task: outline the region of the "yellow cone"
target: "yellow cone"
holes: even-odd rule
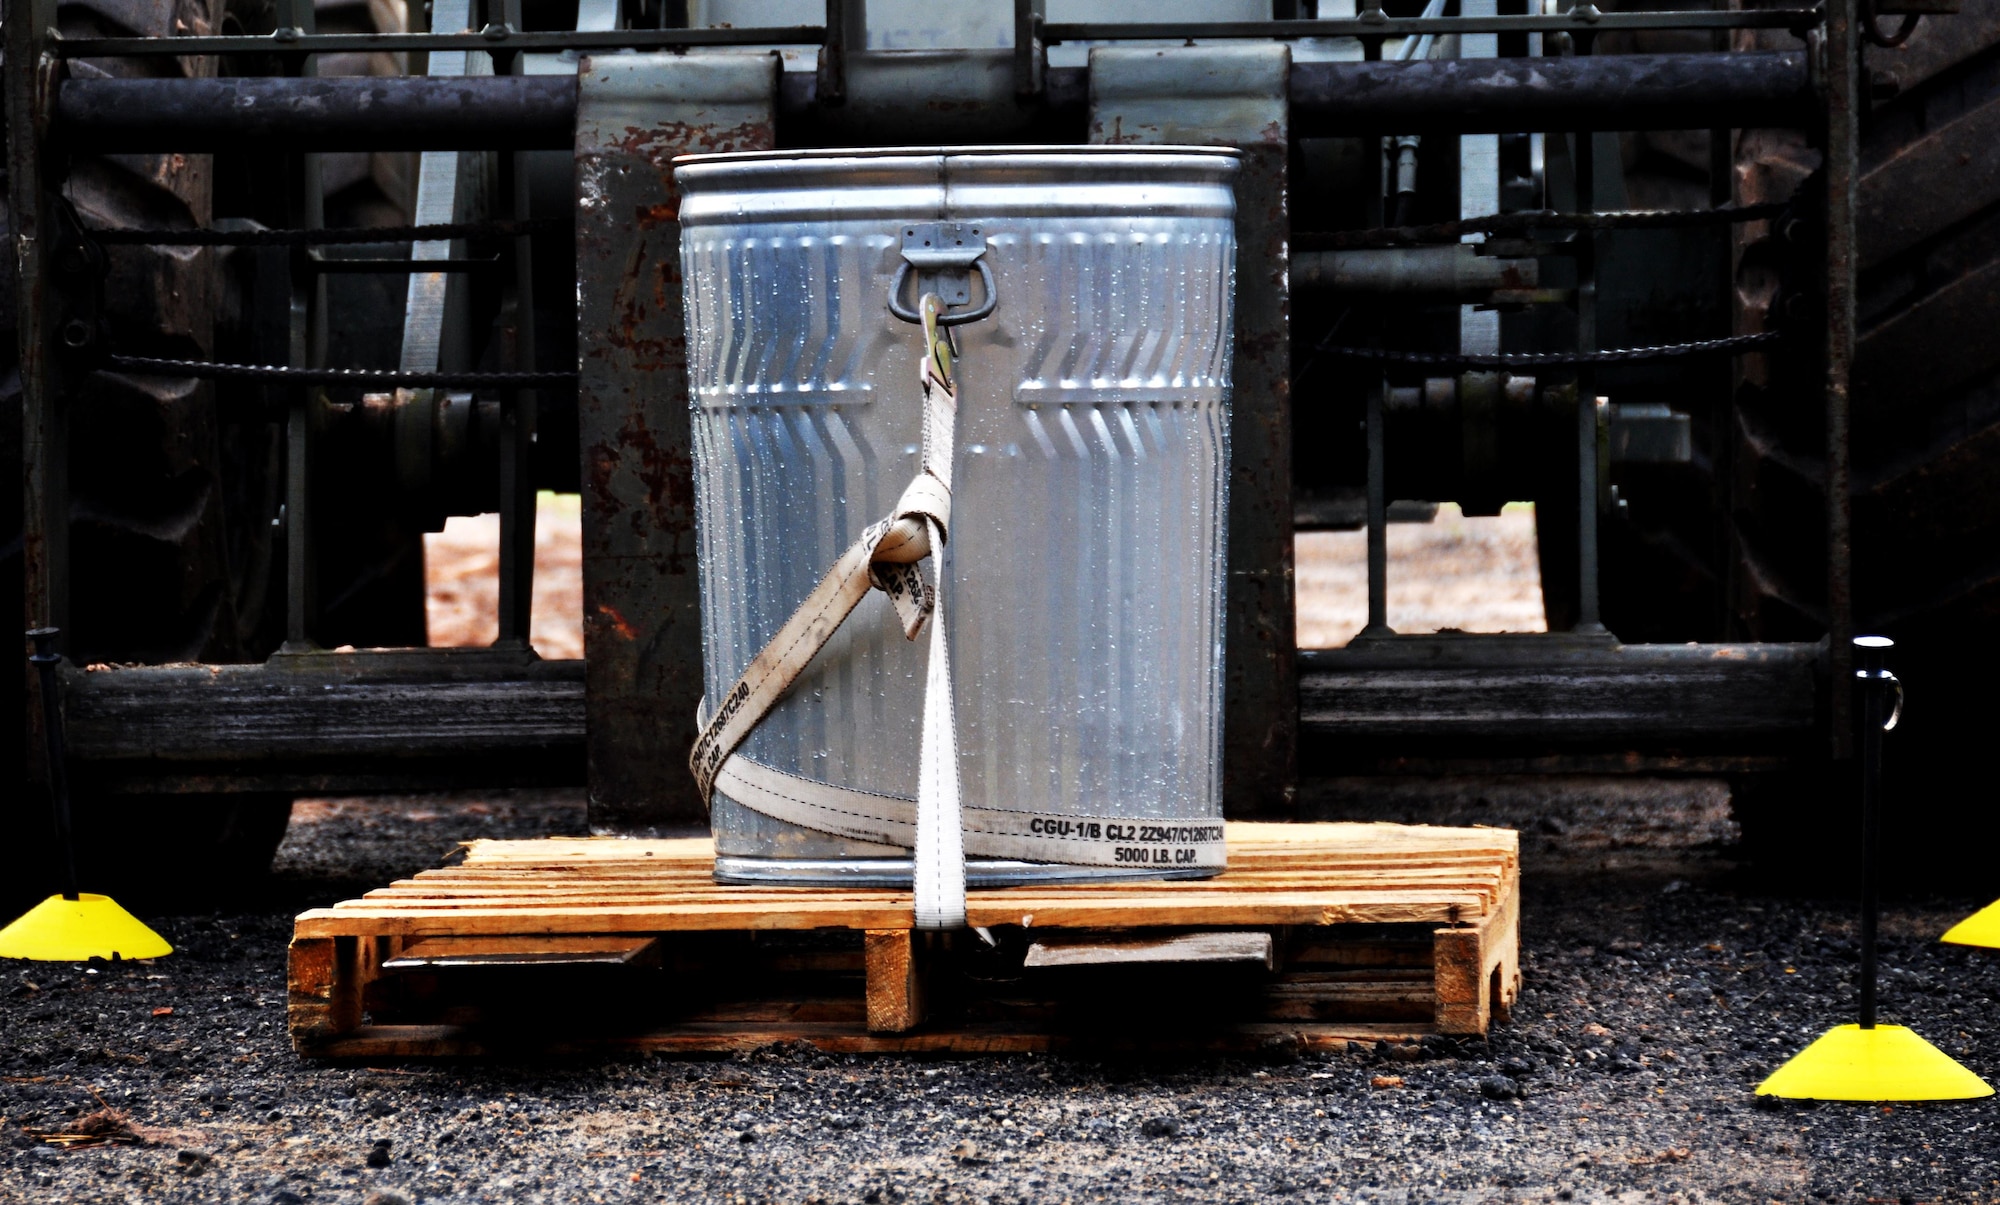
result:
[[[1943,942],[1973,946],[2000,948],[2000,901],[1996,901],[1951,928],[1939,939]]]
[[[82,893],[75,900],[53,895],[0,930],[0,957],[50,961],[86,961],[90,959],[148,959],[172,953],[169,943],[105,895]]]
[[[1866,1031],[1851,1023],[1831,1030],[1777,1070],[1755,1089],[1757,1094],[1796,1099],[1852,1101],[1929,1101],[1971,1099],[1992,1095],[1995,1089],[1912,1031],[1900,1026],[1879,1025]]]

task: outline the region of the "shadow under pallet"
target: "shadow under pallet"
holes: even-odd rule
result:
[[[1200,1052],[1322,1047],[1438,1034],[1477,1035],[1505,1016],[1518,991],[1518,837],[1512,830],[1366,824],[1230,824],[1228,871],[1208,881],[1048,884],[969,892],[967,932],[913,932],[909,892],[717,885],[708,840],[566,839],[468,842],[461,861],[297,918],[290,954],[289,1030],[299,1054],[321,1058],[515,1056],[623,1049],[706,1053],[802,1041],[829,1052]]]

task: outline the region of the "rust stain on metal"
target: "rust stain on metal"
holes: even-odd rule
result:
[[[706,123],[666,121],[644,126],[628,126],[625,135],[613,145],[617,151],[640,159],[661,170],[670,171],[673,158],[694,153],[715,153],[767,149],[774,144],[773,126],[766,122],[749,122],[717,127]]]
[[[635,511],[627,513],[635,537],[644,537],[649,530],[676,538],[694,530],[694,499],[692,458],[686,447],[662,445],[641,416],[633,415],[619,431],[617,441],[626,452],[636,454],[636,460],[626,456],[625,462],[640,477],[649,505],[645,514]],[[668,542],[669,549],[661,565],[661,571],[675,576],[695,572],[692,542],[675,538]]]
[[[612,298],[614,321],[605,332],[609,346],[630,354],[622,359],[621,367],[645,371],[657,371],[685,339],[670,332],[658,319],[671,311],[678,292],[678,272],[673,270],[674,295],[669,295],[666,278],[670,270],[664,256],[648,255],[649,240],[637,236],[631,243]]]
[[[614,517],[625,508],[613,483],[620,464],[618,453],[606,445],[599,443],[591,445],[587,452],[585,482],[590,491],[595,513],[604,518]]]
[[[625,640],[631,641],[639,638],[639,633],[615,608],[607,604],[599,604],[596,610],[608,623],[609,628]]]
[[[1144,122],[1135,122],[1128,133],[1123,115],[1113,115],[1108,130],[1103,122],[1092,123],[1091,132],[1091,141],[1105,145],[1133,145],[1158,143],[1164,141],[1161,127],[1158,123]]]

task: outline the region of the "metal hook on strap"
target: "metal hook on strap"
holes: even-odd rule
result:
[[[971,272],[976,268],[985,294],[979,306],[966,311],[937,314],[936,324],[948,327],[976,321],[990,315],[997,306],[997,287],[990,267],[983,257],[987,247],[978,227],[954,222],[910,224],[903,228],[902,260],[889,287],[888,307],[898,319],[915,325],[925,321],[918,308],[906,305],[901,298],[913,268],[918,278],[918,295],[935,294],[948,307],[971,304]]]

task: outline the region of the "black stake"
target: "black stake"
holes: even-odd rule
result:
[[[28,657],[39,673],[46,742],[49,780],[62,877],[63,897],[73,901],[79,899],[72,832],[56,668],[63,658],[52,648],[60,629],[39,627],[26,633],[34,641],[35,651]]]
[[[1885,655],[1894,645],[1889,638],[1871,635],[1854,638],[1855,676],[1859,682],[1861,695],[1862,827],[1862,907],[1860,945],[1859,1027],[1864,1030],[1875,1029],[1877,1005],[1877,937],[1879,902],[1879,854],[1883,732],[1894,727],[1900,715],[1902,700],[1901,682],[1885,668]],[[1886,709],[1892,692],[1895,698],[1893,709]]]

